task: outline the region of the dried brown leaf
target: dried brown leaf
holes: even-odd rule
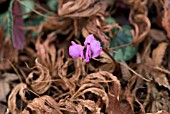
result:
[[[109,100],[108,114],[122,114],[121,108],[120,107],[120,102],[114,95],[108,94]]]
[[[7,112],[7,106],[2,104],[1,102],[0,105],[1,109],[0,107],[0,113],[2,114],[6,114]]]
[[[132,95],[132,94],[129,89],[130,88],[126,88],[125,93],[127,103],[128,101],[128,106],[129,104],[131,109],[130,109],[133,113],[134,111],[134,106],[133,102],[135,98],[134,99],[134,95]],[[127,113],[129,112],[125,112],[125,114]],[[126,111],[128,111],[127,109]]]
[[[137,46],[144,40],[146,36],[149,32],[151,27],[151,24],[149,19],[147,15],[148,12],[147,7],[147,2],[146,0],[142,1],[136,0],[137,1],[132,0],[130,1],[128,1],[128,5],[129,3],[132,7],[129,15],[129,20],[132,25],[133,25],[135,30],[131,30],[131,32],[133,39],[133,43],[136,47]],[[125,2],[127,2],[126,0]]]
[[[138,14],[139,15],[135,15],[135,21],[138,21],[136,22],[129,21],[131,22],[134,27],[135,25],[135,32],[133,31],[131,31],[133,39],[133,44],[136,46],[140,44],[138,43],[141,43],[145,38],[148,33],[149,33],[151,25],[150,21],[148,17],[144,15]],[[141,23],[143,24],[140,24]]]
[[[128,81],[131,77],[132,76],[128,68],[121,64],[120,65],[122,76],[122,78],[126,81]],[[125,62],[122,63],[127,64]]]
[[[169,0],[165,0],[164,5],[164,14],[162,20],[162,26],[163,26],[167,33],[167,37],[170,38],[170,32],[169,34],[170,28],[170,21],[169,23],[170,19],[170,16],[169,18],[170,12],[170,6],[169,8],[170,4]]]
[[[104,31],[102,30],[102,28],[99,27],[97,24],[98,21],[100,22],[99,19],[97,17],[88,20],[88,22],[86,23],[86,25],[83,26],[83,28],[82,28],[82,33],[84,37],[87,37],[91,33],[94,34],[97,37],[100,38],[102,42],[104,43],[105,46],[109,46],[110,45],[110,38],[104,33]],[[95,21],[98,20],[97,22]]]
[[[5,73],[1,76],[0,81],[0,101],[3,102],[1,101],[6,102],[6,97],[10,91],[10,85],[9,84],[10,82],[18,79],[18,76],[14,74],[6,73]]]
[[[0,101],[3,102],[1,101],[6,102],[6,97],[7,95],[10,91],[9,83],[7,82],[5,82],[5,80],[0,79]]]
[[[89,88],[88,88],[84,90],[83,90],[76,95],[74,95],[74,98],[79,97],[85,94],[85,93],[89,93],[87,92],[93,93],[97,95],[102,98],[103,103],[104,102],[106,106],[106,111],[108,108],[109,104],[109,100],[107,95],[105,91],[101,89],[93,87]]]
[[[46,95],[39,98],[36,98],[31,102],[27,105],[27,107],[23,110],[21,114],[33,114],[31,113],[38,114],[63,114],[59,109],[58,103],[52,98],[49,96]]]
[[[168,45],[168,43],[163,42],[159,44],[157,48],[153,50],[152,58],[154,63],[155,63],[155,65],[161,66],[163,60],[164,54],[165,56],[166,49]]]
[[[85,114],[82,112],[86,112],[85,111],[82,106],[78,103],[79,104],[76,104],[71,100],[67,98],[65,99],[60,100],[59,104],[60,106],[60,110],[65,114],[78,114],[76,113]]]
[[[96,59],[96,61],[98,61],[102,63],[103,64],[98,67],[98,68],[102,70],[103,71],[107,71],[111,73],[114,72],[114,71],[116,67],[116,62],[112,60],[112,59],[108,54],[107,55],[105,51],[102,51],[100,54],[100,59]]]
[[[148,114],[170,114],[166,111],[164,110],[160,110],[162,111],[159,111],[155,113],[145,113]]]
[[[43,94],[45,92],[50,88],[51,84],[51,76],[48,69],[37,61],[39,60],[37,58],[35,61],[35,66],[33,70],[28,76],[26,80],[26,83],[29,84],[34,91],[39,94]]]
[[[39,58],[41,63],[45,66],[52,72],[56,67],[56,50],[54,44],[50,43],[54,41],[56,37],[56,33],[55,32],[51,32],[53,33],[50,33],[47,37],[43,43],[42,38],[43,37],[39,36],[35,45],[37,52],[37,54]]]
[[[45,22],[43,23],[42,28],[42,29],[47,30],[55,30],[56,33],[64,34],[68,34],[72,29],[74,27],[69,25],[72,25],[72,21],[74,21],[68,18],[64,18],[58,17],[55,18],[47,18]]]
[[[153,70],[152,75],[156,83],[158,83],[159,86],[163,86],[168,89],[170,90],[170,85],[167,77],[165,76],[167,75],[158,71],[154,71]]]
[[[77,100],[80,104],[81,105],[85,108],[86,108],[91,111],[91,112],[96,114],[100,114],[101,107],[100,109],[95,102],[91,100],[89,100],[77,99],[76,102]]]
[[[156,29],[151,29],[149,33],[150,36],[155,40],[160,42],[161,41],[165,41],[166,40],[166,36],[164,32],[160,30]]]
[[[169,106],[170,100],[169,95],[167,91],[159,91],[153,86],[151,89],[151,96],[153,97],[152,104],[151,102],[150,106],[151,104],[150,109],[151,107],[150,112],[155,113],[161,110],[165,110],[169,112],[170,112],[170,104]]]
[[[59,16],[70,17],[87,17],[95,15],[98,13],[104,13],[104,12],[106,9],[108,5],[108,0],[102,1],[98,1],[94,0],[96,1],[86,0],[87,1],[82,0],[68,1],[64,0],[60,0],[58,4],[58,12]]]
[[[21,99],[16,99],[19,97],[16,95],[20,94],[19,95],[23,101],[28,102],[26,98],[25,97],[25,90],[27,87],[28,86],[23,83],[21,83],[14,87],[8,98],[8,105],[9,111],[13,113],[13,114],[17,114],[21,113],[21,111],[20,107],[17,107],[18,103],[22,103],[18,101]]]
[[[127,101],[123,101],[122,99],[121,104],[121,108],[122,114],[129,114],[127,113],[131,114],[134,114],[134,112],[131,107],[129,103]]]
[[[83,59],[79,58],[77,59],[76,59],[72,62],[74,62],[75,72],[76,73],[72,74],[72,77],[70,79],[71,82],[76,82],[74,83],[78,82],[81,75],[85,75],[85,68],[84,67],[85,63]]]
[[[117,78],[110,73],[105,71],[99,71],[101,72],[93,73],[92,73],[88,75],[81,81],[81,85],[79,89],[76,92],[71,98],[76,100],[78,98],[83,97],[81,98],[85,99],[84,96],[86,94],[92,93],[97,95],[98,97],[98,103],[97,103],[100,108],[103,108],[102,105],[103,102],[106,106],[106,112],[108,111],[112,112],[111,111],[117,110],[119,113],[118,108],[120,104],[117,102],[119,102],[120,87],[120,83]],[[108,108],[111,104],[108,103],[112,103],[113,105],[113,102],[109,101],[109,97],[108,97],[109,95],[113,97],[110,100],[113,100],[118,103],[117,105],[117,108],[115,105],[115,108]],[[108,95],[105,91],[106,87],[109,92],[109,94]],[[109,86],[108,82],[112,84]],[[100,100],[99,98],[101,98],[101,102]],[[93,96],[92,97],[93,99]]]
[[[106,71],[98,71],[100,72],[90,74],[85,77],[85,79],[83,79],[81,83],[84,84],[90,83],[98,85],[99,84],[104,87],[106,86],[103,85],[99,83],[106,83],[107,85],[106,87],[108,88],[109,92],[117,97],[119,97],[120,91],[120,83],[118,79],[110,73]],[[108,82],[112,83],[112,85],[110,86],[108,86]]]

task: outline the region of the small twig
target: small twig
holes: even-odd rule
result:
[[[117,63],[116,62],[112,56],[103,48],[102,50],[110,57],[113,62],[113,63]]]
[[[170,74],[170,71],[162,68],[158,66],[157,66],[153,67],[153,68],[160,71],[161,72],[168,74]]]
[[[57,78],[56,80],[52,80],[42,81],[37,81],[33,83],[39,83],[42,82],[40,83],[45,82],[43,83],[50,82],[54,82],[59,80]],[[101,82],[99,83],[104,82],[108,82],[106,83],[110,82],[114,82],[114,80],[107,80],[105,81],[94,81],[97,82]]]
[[[22,79],[18,71],[15,67],[11,62],[10,60],[7,60],[16,73],[19,77],[20,82],[22,82]]]
[[[145,78],[141,75],[136,72],[127,65],[122,62],[119,62],[120,64],[126,67],[133,73],[137,76],[148,82],[152,81],[150,80]]]
[[[151,45],[153,41],[153,39],[151,39],[144,51],[142,58],[142,61],[146,55],[147,51],[149,50]]]
[[[113,49],[122,48],[128,46],[129,46],[133,43],[126,43],[128,44],[124,44],[119,46],[112,47],[109,49]]]
[[[45,98],[45,100],[41,98],[42,97],[30,89],[27,88],[27,90],[31,92],[37,96],[43,101],[47,103],[51,108],[56,109],[56,108],[51,105]]]
[[[34,9],[33,9],[29,6],[20,0],[17,0],[18,2],[26,7],[30,8],[33,12],[43,17],[50,18],[58,18],[54,16],[49,16],[42,14],[44,13],[39,12]]]
[[[21,74],[25,79],[26,81],[27,76],[26,75],[22,69],[19,69],[19,70]]]

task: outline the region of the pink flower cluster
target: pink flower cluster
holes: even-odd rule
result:
[[[86,61],[84,62],[89,62],[90,58],[94,58],[93,59],[98,56],[99,56],[102,50],[102,48],[100,42],[96,40],[95,39],[92,33],[91,35],[87,36],[84,43],[84,47],[82,46],[83,45],[77,44],[73,41],[70,43],[72,44],[69,48],[69,53],[72,58],[77,58],[81,57]],[[85,54],[84,52],[85,50]]]

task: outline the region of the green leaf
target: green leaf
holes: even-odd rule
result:
[[[4,20],[6,16],[6,13],[2,14],[0,14],[0,29],[2,27]]]
[[[13,23],[12,10],[12,5],[14,1],[15,0],[11,0],[10,2],[10,6],[9,7],[7,16],[8,26],[8,30],[10,37],[11,41],[13,41],[12,38],[12,27]]]
[[[3,25],[5,32],[4,30],[5,34],[4,32],[5,36],[8,34],[8,27],[5,20],[7,19],[7,14],[9,13],[5,12],[7,13],[0,14],[0,29]]]
[[[116,22],[116,20],[115,19],[111,17],[107,17],[106,19],[106,23],[109,24],[115,24]]]
[[[118,46],[122,46],[128,44],[132,42],[132,37],[130,32],[131,28],[130,26],[123,26],[121,31],[119,30],[116,35],[116,37],[111,39],[110,47],[113,48]],[[122,60],[127,61],[131,60],[136,54],[137,50],[137,48],[130,45],[122,47],[118,48],[115,48],[116,53],[112,52],[109,53],[114,57],[115,60],[119,62],[120,61]]]
[[[31,16],[25,13],[31,12],[33,8],[34,9],[35,6],[34,2],[32,0],[22,0],[22,3],[25,4],[25,5],[20,6],[22,7],[22,12],[23,12],[23,14],[26,14],[23,16],[24,19],[28,18],[29,17]],[[26,5],[26,6],[25,6]]]
[[[58,0],[48,0],[47,4],[52,11],[57,11],[58,7],[57,3],[58,5]]]
[[[112,17],[107,17],[106,19],[106,23],[109,24],[116,24],[117,23],[115,19]],[[115,27],[115,28],[112,29],[112,31],[113,33],[118,32],[119,29]]]

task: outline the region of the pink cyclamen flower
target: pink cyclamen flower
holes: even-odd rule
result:
[[[85,42],[84,41],[84,46],[86,48],[83,48],[83,46],[80,45],[75,43],[75,42],[72,41],[71,44],[72,42],[72,46],[69,47],[69,52],[70,56],[72,56],[74,58],[82,57],[86,62],[89,62],[90,58],[94,58],[93,59],[98,56],[99,56],[102,50],[102,49],[101,45],[99,41],[95,40],[94,36],[92,34],[88,36],[87,35]],[[85,50],[85,54],[84,56],[84,52]]]
[[[84,58],[83,51],[83,46],[79,44],[77,44],[73,41],[70,43],[72,44],[69,48],[69,53],[71,57],[72,55],[72,58],[77,58],[81,57]]]
[[[100,42],[96,40],[95,39],[92,33],[91,35],[87,36],[86,41],[85,39],[84,45],[87,46],[89,45],[91,47],[89,48],[91,51],[90,55],[92,55],[89,57],[94,58],[100,55],[100,54],[102,50],[102,48]]]

